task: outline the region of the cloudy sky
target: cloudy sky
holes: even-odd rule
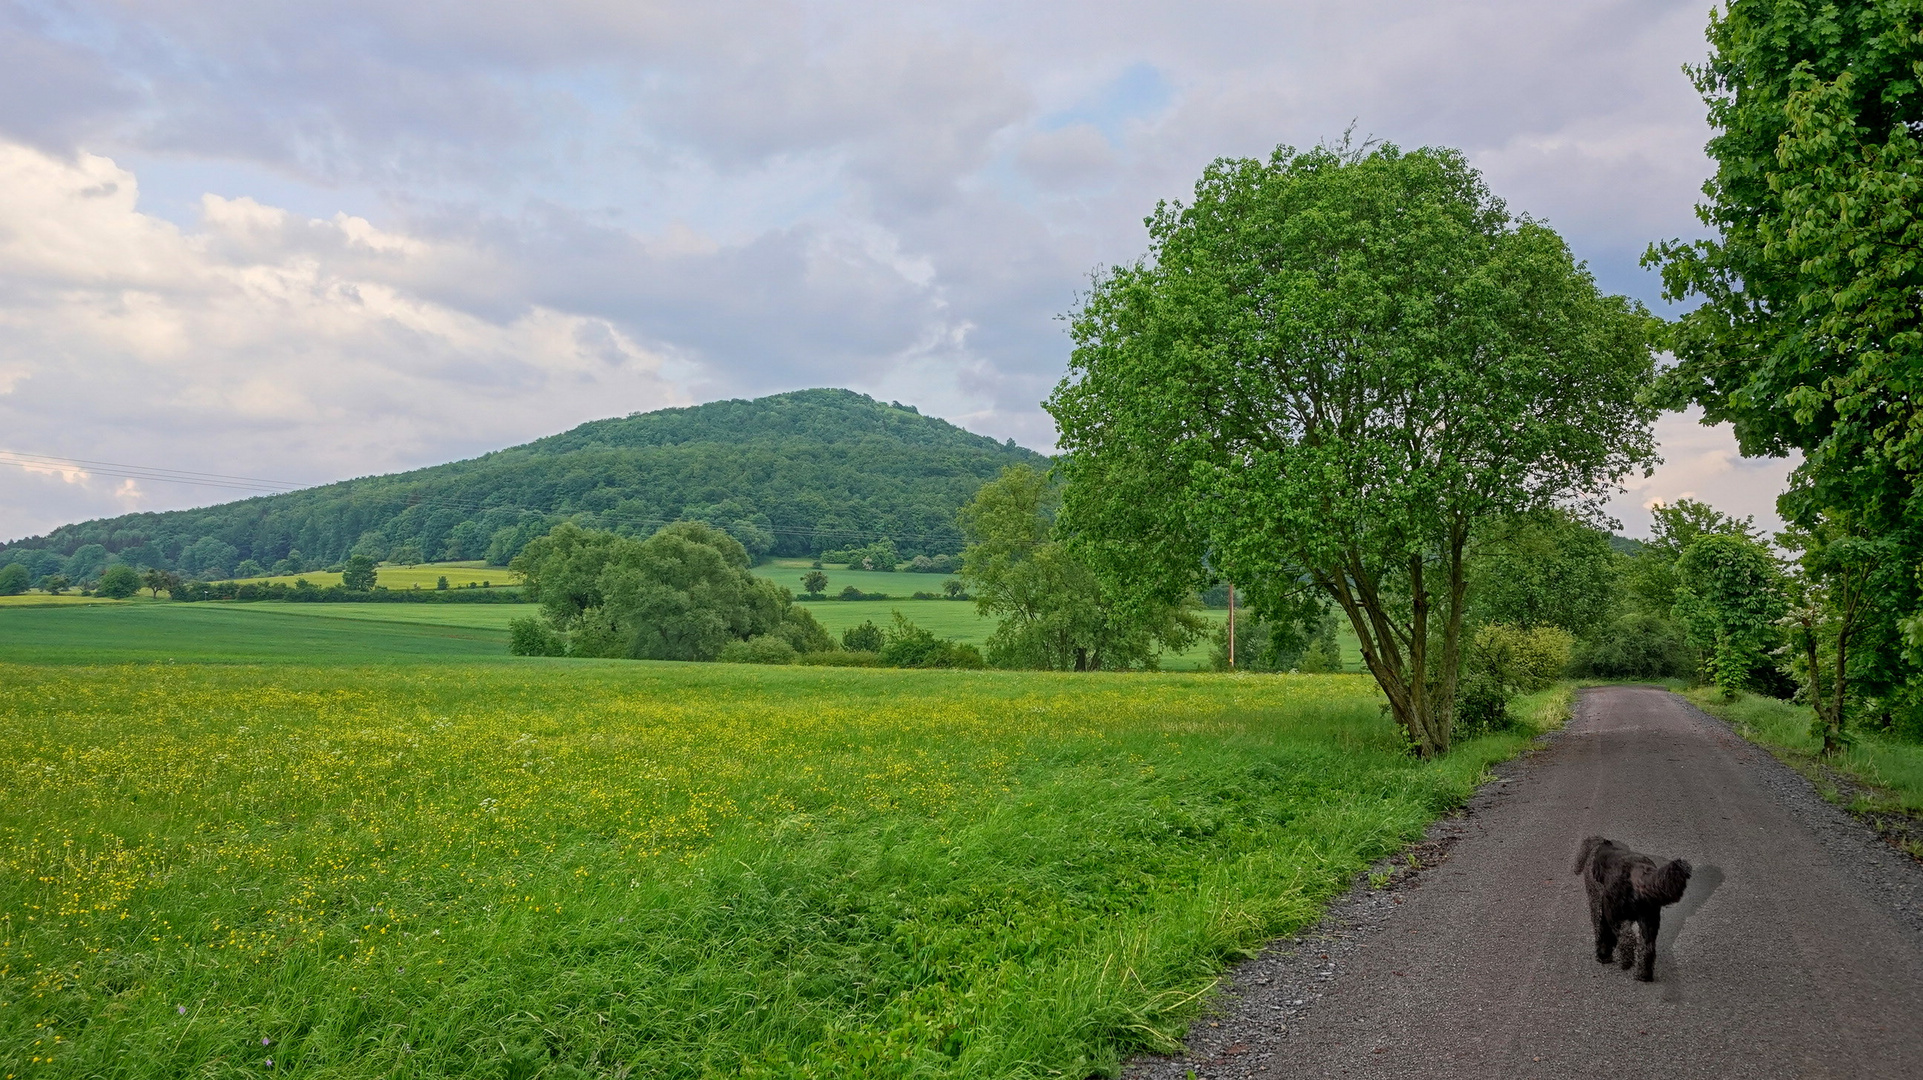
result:
[[[1152,205],[1185,194],[1208,161],[1358,133],[1403,144],[1461,146],[1509,204],[1557,226],[1606,287],[1659,305],[1656,280],[1636,263],[1649,240],[1696,233],[1692,207],[1705,172],[1703,107],[1679,68],[1702,57],[1706,0],[1489,0],[1485,2],[967,3],[591,0],[267,4],[222,0],[0,0],[0,452],[309,483],[438,463],[631,411],[814,386],[848,386],[1045,450],[1054,434],[1038,403],[1063,373],[1068,347],[1060,318],[1096,268],[1141,255]],[[0,467],[0,539],[82,518],[219,501],[233,493],[47,464]],[[1617,501],[1626,532],[1647,533],[1647,500],[1693,495],[1769,521],[1785,463],[1742,461],[1725,433],[1673,416],[1659,430],[1669,464]]]

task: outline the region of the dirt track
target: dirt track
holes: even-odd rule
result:
[[[1137,1061],[1127,1074],[1139,1080],[1187,1077],[1448,1077],[1534,1076],[1923,1077],[1923,868],[1817,797],[1800,777],[1671,693],[1628,687],[1586,691],[1568,728],[1478,796],[1465,815],[1438,825],[1425,849],[1439,864],[1382,889],[1357,888],[1316,931],[1240,967],[1223,1015],[1197,1026],[1187,1058]],[[1688,857],[1698,869],[1684,900],[1665,911],[1654,984],[1593,960],[1584,893],[1569,864],[1580,837],[1600,833],[1658,857]]]

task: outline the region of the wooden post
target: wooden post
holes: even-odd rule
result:
[[[1228,588],[1227,652],[1228,658],[1228,667],[1231,672],[1235,670],[1236,662],[1236,610],[1235,587],[1231,581]]]

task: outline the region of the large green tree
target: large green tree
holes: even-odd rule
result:
[[[1340,606],[1413,749],[1426,756],[1447,751],[1459,668],[1469,540],[1480,522],[1558,505],[1587,506],[1613,491],[1618,477],[1653,460],[1652,411],[1636,394],[1652,374],[1651,318],[1634,302],[1603,294],[1552,229],[1508,212],[1456,150],[1279,150],[1268,160],[1221,160],[1208,167],[1190,204],[1161,205],[1150,219],[1150,258],[1103,274],[1073,319],[1072,372],[1049,401],[1067,454],[1064,528],[1098,574],[1161,600],[1215,577],[1234,580],[1259,608],[1277,606],[1308,582]]]
[[[568,655],[675,660],[714,660],[729,642],[764,635],[779,636],[798,652],[831,650],[833,642],[806,610],[794,606],[787,590],[748,572],[749,556],[744,546],[723,530],[698,521],[669,524],[644,541],[563,523],[527,545],[512,565],[523,574],[528,596],[539,603],[554,630],[565,635]]]
[[[1731,698],[1740,690],[1755,688],[1758,676],[1772,665],[1768,655],[1782,638],[1777,622],[1788,610],[1782,573],[1773,556],[1760,543],[1740,536],[1713,533],[1691,541],[1678,561],[1674,612],[1690,643],[1700,651],[1706,675]]]
[[[1714,134],[1707,148],[1716,168],[1697,211],[1713,236],[1653,247],[1670,299],[1701,301],[1674,325],[1671,346],[1679,361],[1663,382],[1671,404],[1700,403],[1709,422],[1730,421],[1745,455],[1803,455],[1778,506],[1794,525],[1886,543],[1894,561],[1914,568],[1923,555],[1923,304],[1923,56],[1923,3],[1907,0],[1826,3],[1807,0],[1733,0],[1710,23],[1711,58],[1691,72],[1706,101]],[[1859,687],[1870,696],[1919,703],[1918,670],[1902,657],[1897,623],[1920,604],[1915,575],[1897,575],[1887,602],[1864,614]]]

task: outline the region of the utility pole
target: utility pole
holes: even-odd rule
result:
[[[1236,589],[1231,581],[1228,586],[1227,654],[1228,658],[1228,667],[1231,672],[1235,671],[1236,661]]]

